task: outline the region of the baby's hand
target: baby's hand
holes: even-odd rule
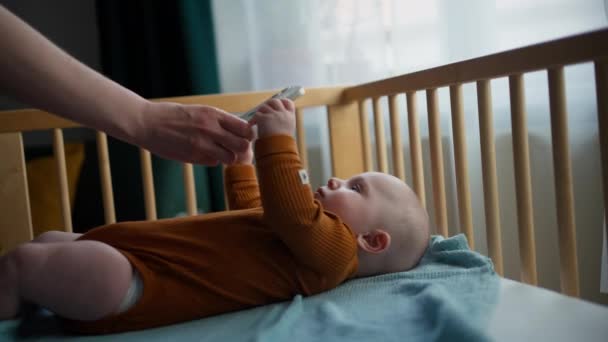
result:
[[[295,107],[292,101],[288,99],[271,99],[262,106],[255,115],[250,122],[250,124],[257,124],[258,130],[258,135],[260,138],[266,136],[284,134],[285,135],[293,135],[295,130],[295,117],[294,113]]]
[[[249,146],[245,152],[237,153],[239,152],[236,153],[235,164],[252,164],[253,156],[252,146],[252,142],[249,142]]]

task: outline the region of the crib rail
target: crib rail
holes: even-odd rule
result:
[[[440,87],[471,82],[484,79],[491,79],[567,65],[589,61],[594,61],[608,56],[608,28],[524,47],[468,60],[382,80],[363,84],[351,87],[345,91],[344,101],[353,101],[387,95]]]

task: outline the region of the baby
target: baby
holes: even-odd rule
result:
[[[161,326],[290,299],[296,294],[311,295],[334,288],[350,278],[409,270],[416,266],[428,246],[429,236],[428,216],[412,190],[399,179],[383,173],[367,172],[345,180],[333,178],[313,193],[302,167],[292,135],[295,129],[293,101],[275,99],[265,103],[250,122],[257,126],[259,137],[255,144],[256,166],[252,166],[253,150],[237,156],[237,163],[225,168],[225,184],[229,211],[154,221],[122,222],[96,228],[84,234],[48,232],[8,253],[0,260],[0,320],[15,317],[22,301],[38,304],[62,317],[67,329],[82,333],[103,334]]]

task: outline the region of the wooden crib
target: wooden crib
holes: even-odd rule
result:
[[[564,66],[587,62],[594,63],[595,81],[600,140],[602,177],[595,182],[603,184],[604,204],[608,202],[608,30],[601,30],[373,82],[354,86],[341,86],[306,89],[306,95],[297,100],[297,140],[303,162],[309,167],[303,120],[308,108],[326,107],[332,173],[341,178],[377,167],[378,171],[387,172],[406,180],[425,204],[427,196],[432,196],[433,220],[437,233],[448,236],[448,222],[438,88],[449,87],[459,227],[458,231],[466,234],[473,249],[474,233],[466,145],[465,127],[462,88],[465,83],[476,82],[483,183],[483,192],[488,253],[498,273],[503,275],[503,260],[494,135],[492,97],[490,83],[493,79],[508,77],[513,141],[514,174],[516,187],[518,236],[521,268],[521,281],[534,285],[538,284],[534,227],[524,84],[524,74],[545,69],[548,76],[552,144],[559,243],[559,258],[562,292],[571,296],[579,296],[579,275],[575,231],[575,216],[568,134]],[[3,252],[33,238],[24,155],[22,132],[34,130],[52,130],[54,134],[54,155],[58,169],[64,230],[72,231],[62,130],[79,125],[45,112],[33,109],[0,112],[0,213],[0,243]],[[182,103],[211,105],[233,112],[243,112],[267,98],[272,91],[182,97],[163,99]],[[105,221],[111,223],[116,221],[106,135],[98,131],[97,139]],[[420,131],[416,98],[417,92],[426,94],[428,116],[431,175],[424,174]],[[155,195],[149,151],[140,150],[147,220],[156,220]],[[406,101],[409,145],[411,158],[411,175],[405,175],[402,133],[398,101]],[[183,172],[188,214],[194,214],[197,209],[192,165],[183,164]],[[387,141],[381,103],[388,99],[392,168],[389,170]],[[372,102],[374,132],[369,132],[367,100]],[[424,177],[431,177],[432,189],[425,189]],[[598,240],[602,238],[601,228],[592,232]]]

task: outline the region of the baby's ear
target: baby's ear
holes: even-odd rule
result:
[[[381,253],[385,251],[389,248],[391,241],[391,237],[389,233],[383,230],[377,229],[370,232],[357,235],[357,242],[360,248],[370,253],[377,254]]]

